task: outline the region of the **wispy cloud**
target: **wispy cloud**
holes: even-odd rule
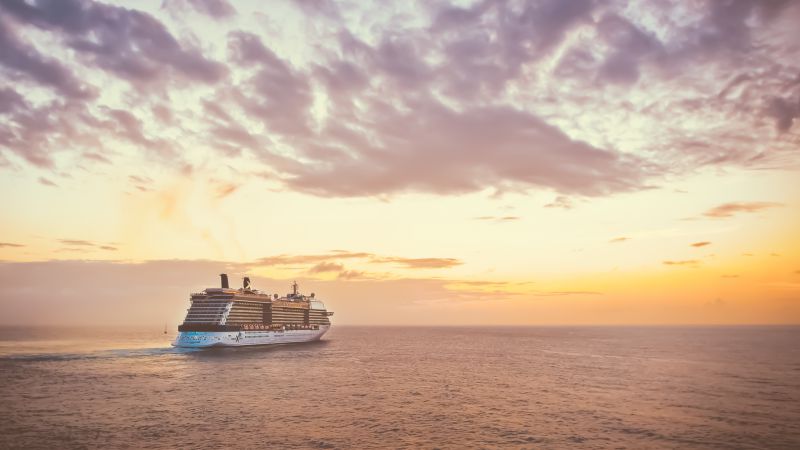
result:
[[[457,266],[463,264],[460,260],[452,258],[413,258],[391,257],[376,257],[371,259],[371,262],[378,263],[393,264],[401,266],[405,268],[414,269],[443,268],[447,268]]]
[[[692,259],[690,260],[669,260],[663,261],[664,266],[665,265],[669,265],[688,266],[692,266],[700,264],[699,260]]]
[[[58,185],[54,182],[44,177],[39,177],[38,182],[39,180],[39,183],[46,186],[57,187]]]
[[[783,204],[774,202],[730,202],[714,207],[703,213],[703,216],[713,218],[726,218],[731,217],[739,213],[752,213],[761,211],[767,209],[783,206]]]
[[[711,242],[705,241],[700,241],[702,242],[697,242],[690,244],[691,247],[695,247],[697,248],[707,246],[711,244]]]
[[[553,201],[543,206],[547,208],[551,208],[572,209],[573,207],[573,203],[568,197],[564,196],[557,196]]]
[[[624,242],[630,240],[630,238],[628,237],[619,237],[609,240],[609,243],[619,243]]]
[[[358,252],[353,252],[339,251],[326,254],[298,255],[286,255],[286,254],[264,257],[257,260],[257,263],[263,265],[277,265],[306,264],[313,264],[323,262],[333,261],[341,259],[362,259],[374,257],[372,253]]]
[[[72,246],[95,246],[96,244],[92,242],[84,240],[70,239],[61,239],[58,241],[62,244]]]
[[[26,245],[21,244],[5,242],[0,242],[0,248],[16,248],[23,247]]]
[[[106,157],[98,153],[92,152],[85,152],[82,156],[83,159],[85,159],[106,164],[111,164],[111,161]]]
[[[216,198],[223,198],[228,196],[232,194],[237,191],[240,187],[240,185],[229,183],[224,183],[216,187],[215,194]]]
[[[539,291],[537,292],[532,292],[527,295],[542,297],[565,296],[571,296],[594,295],[603,295],[603,292],[591,291]]]
[[[390,264],[409,269],[424,269],[447,268],[463,264],[460,260],[453,258],[438,258],[434,257],[424,258],[413,258],[393,256],[383,256],[365,252],[352,252],[339,250],[324,254],[298,255],[280,255],[264,257],[257,260],[255,264],[271,266],[284,266],[293,265],[316,264],[321,268],[333,267],[325,264],[335,264],[338,260],[349,259],[361,260],[365,264]],[[338,271],[344,267],[337,267]]]
[[[149,192],[153,190],[152,187],[154,181],[150,177],[139,175],[129,175],[128,180],[132,183],[133,187],[142,192]]]
[[[325,262],[320,262],[309,269],[307,273],[316,274],[321,273],[340,272],[344,271],[344,267],[341,263]]]
[[[482,216],[474,218],[476,219],[474,220],[489,221],[499,223],[506,222],[517,221],[521,219],[519,216]]]
[[[58,242],[63,245],[68,246],[60,251],[87,251],[93,248],[106,251],[116,251],[119,249],[114,245],[94,242],[86,240],[76,239],[59,239]]]

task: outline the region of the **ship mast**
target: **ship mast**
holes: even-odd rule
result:
[[[298,285],[296,281],[294,281],[292,285],[293,291],[293,296],[297,296],[298,292]]]

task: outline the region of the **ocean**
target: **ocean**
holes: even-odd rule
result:
[[[74,329],[0,328],[0,448],[540,448],[635,449],[658,448],[724,449],[800,449],[800,327],[335,327],[319,342],[275,347],[197,350],[172,349],[168,344],[175,334],[164,335],[162,329]]]

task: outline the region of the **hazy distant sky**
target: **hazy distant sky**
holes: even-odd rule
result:
[[[432,1],[388,2],[176,0],[123,2],[0,0],[0,323],[179,322],[191,291],[217,285],[217,273],[254,276],[257,288],[284,293],[293,278],[328,301],[338,323],[442,324],[629,323],[798,323],[800,315],[800,1]]]

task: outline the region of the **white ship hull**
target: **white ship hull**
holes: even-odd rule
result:
[[[189,348],[230,347],[298,343],[307,342],[319,340],[329,329],[331,325],[321,326],[316,330],[296,330],[266,331],[252,330],[213,332],[197,331],[184,331],[179,333],[172,345],[176,347]]]

